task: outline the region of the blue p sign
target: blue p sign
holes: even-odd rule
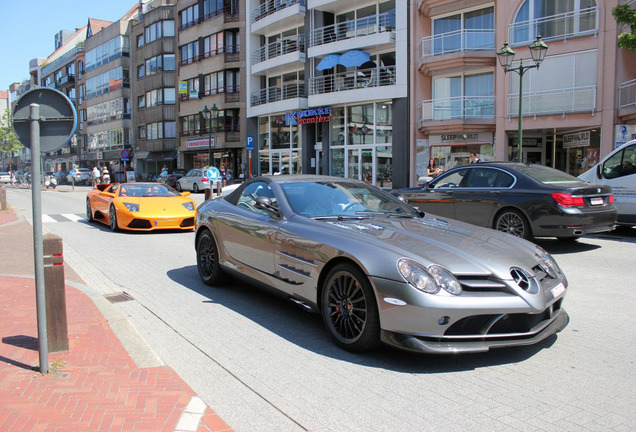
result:
[[[254,149],[254,137],[249,135],[245,138],[247,138],[246,145],[246,150],[251,151]]]

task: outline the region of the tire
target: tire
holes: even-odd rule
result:
[[[118,223],[116,213],[115,207],[111,205],[109,212],[109,217],[110,227],[113,232],[115,232],[119,231]]]
[[[328,274],[324,283],[321,298],[321,307],[323,320],[335,343],[343,349],[354,352],[360,352],[375,349],[380,343],[380,327],[379,314],[374,292],[366,275],[357,267],[346,263],[335,266]]]
[[[95,222],[94,221],[94,219],[90,202],[91,201],[87,199],[86,202],[86,216],[89,223]]]
[[[507,209],[496,216],[493,228],[499,231],[504,232],[526,239],[531,239],[532,237],[529,224],[524,215],[518,211],[513,209]]]
[[[193,185],[193,193],[197,193],[199,192],[199,188],[197,184],[195,182]]]
[[[219,263],[219,258],[218,249],[214,237],[211,232],[206,230],[207,231],[202,232],[197,241],[196,247],[197,263],[197,267],[200,277],[205,284],[211,286],[215,286],[222,282],[224,275]]]
[[[181,184],[177,181],[175,187],[178,192],[182,192],[182,188]]]

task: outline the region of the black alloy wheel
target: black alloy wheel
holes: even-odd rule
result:
[[[205,284],[211,286],[219,284],[223,278],[223,272],[219,263],[219,257],[217,245],[211,232],[207,230],[202,232],[197,241],[196,247],[197,261],[197,267],[200,277]]]
[[[511,234],[524,239],[531,239],[531,234],[529,224],[524,216],[517,210],[510,209],[504,211],[497,216],[494,225],[494,229]]]
[[[177,181],[175,186],[177,191],[180,192],[182,192],[182,188],[181,184]]]
[[[379,315],[373,290],[368,279],[360,269],[350,264],[343,263],[335,266],[329,273],[325,279],[321,302],[323,320],[337,345],[349,351],[358,352],[374,349],[380,344],[380,328]]]
[[[95,222],[94,221],[90,200],[88,198],[86,201],[86,216],[89,223]]]
[[[194,182],[193,187],[193,191],[194,193],[198,193],[199,192],[199,188],[196,182],[195,184]]]
[[[115,206],[111,205],[109,213],[109,217],[110,227],[113,232],[115,232],[119,230],[117,219],[116,211]]]

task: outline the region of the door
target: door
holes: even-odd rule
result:
[[[473,166],[469,169],[469,173],[467,177],[454,192],[455,206],[455,217],[460,220],[480,226],[491,227],[491,221],[495,213],[502,205],[502,200],[505,198],[508,188],[514,181],[513,177],[509,174],[501,170],[495,168],[483,167],[478,168]]]
[[[602,162],[600,169],[601,179],[594,178],[594,183],[606,184],[612,187],[614,198],[614,204],[618,211],[618,222],[628,224],[636,224],[636,141],[633,144],[625,146]]]
[[[524,147],[522,151],[523,153],[523,162],[530,162],[536,164],[545,165],[545,152],[543,148],[536,148],[532,147],[530,148]]]

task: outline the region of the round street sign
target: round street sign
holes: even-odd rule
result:
[[[25,147],[31,148],[30,123],[30,104],[39,104],[40,119],[40,146],[41,152],[55,152],[69,143],[76,130],[77,124],[77,114],[73,104],[66,95],[59,91],[48,87],[37,87],[23,94],[15,105],[13,113],[13,127],[17,137]]]
[[[129,150],[125,149],[123,149],[120,151],[120,155],[121,159],[128,159],[129,157]]]

